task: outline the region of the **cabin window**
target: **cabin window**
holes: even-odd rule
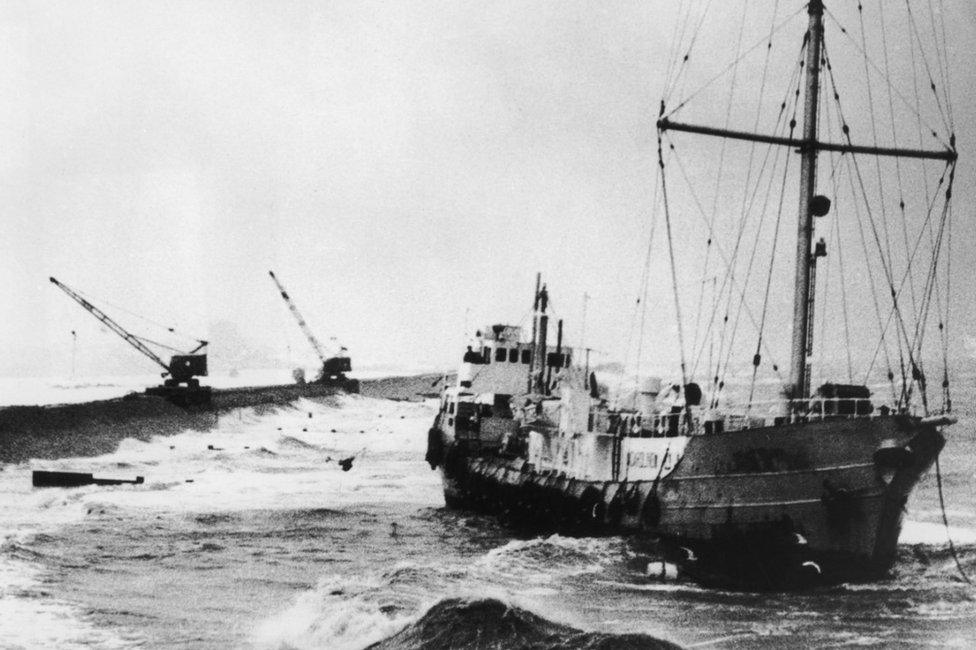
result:
[[[448,406],[448,412],[449,414],[453,414],[455,410],[455,406],[454,402],[450,402]]]
[[[519,356],[519,352],[517,348],[513,348],[509,350],[509,363],[517,363]]]
[[[532,357],[532,353],[530,349],[522,349],[521,352],[521,364],[530,364]]]
[[[483,359],[485,364],[490,364],[491,360],[491,349],[486,347],[482,351]]]
[[[504,347],[500,347],[495,349],[495,362],[505,362],[507,355],[507,351]]]

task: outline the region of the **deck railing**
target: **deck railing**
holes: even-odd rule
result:
[[[887,406],[875,407],[869,398],[829,398],[814,397],[805,399],[779,400],[752,403],[739,407],[725,407],[717,409],[694,407],[688,411],[680,407],[672,407],[672,412],[647,414],[631,411],[611,411],[595,409],[589,413],[589,431],[601,431],[622,436],[643,437],[672,437],[682,435],[697,435],[831,419],[870,419],[896,414],[914,413],[907,409],[893,409]]]

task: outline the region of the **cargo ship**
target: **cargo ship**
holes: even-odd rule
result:
[[[496,324],[482,331],[465,353],[456,382],[443,390],[436,419],[428,434],[427,462],[441,473],[445,502],[451,508],[471,508],[500,514],[518,526],[573,535],[638,534],[645,537],[688,576],[704,584],[761,589],[777,589],[880,578],[892,567],[908,495],[945,445],[940,428],[954,421],[947,415],[920,416],[903,410],[875,409],[865,387],[826,384],[808,399],[787,401],[776,415],[761,415],[756,405],[738,412],[712,410],[702,406],[698,384],[668,385],[653,377],[643,381],[632,409],[611,409],[592,374],[573,364],[573,350],[545,345],[544,334],[535,342],[523,341],[520,327]],[[541,334],[545,329],[545,313],[537,314]]]
[[[881,258],[892,304],[887,323],[879,310],[880,346],[900,346],[886,373],[893,397],[885,404],[867,385],[829,380],[812,389],[816,272],[828,248],[823,238],[814,243],[815,219],[828,215],[831,199],[816,193],[818,153],[831,152],[831,162],[899,156],[935,162],[944,169],[939,183],[942,223],[928,231],[935,242],[944,230],[956,157],[953,137],[945,137],[945,148],[929,150],[854,144],[844,123],[841,144],[822,138],[817,123],[822,68],[831,70],[825,44],[823,0],[809,0],[793,89],[785,95],[803,107],[802,135],[793,136],[797,121],[780,119],[775,136],[679,123],[663,100],[658,120],[658,161],[681,352],[680,379],[672,383],[644,377],[628,406],[606,400],[593,375],[571,363],[572,351],[547,348],[546,290],[535,291],[533,337],[523,343],[516,329],[498,325],[481,332],[464,356],[456,384],[445,389],[428,439],[427,462],[441,473],[446,506],[495,512],[518,524],[575,535],[632,534],[654,546],[685,575],[703,584],[734,588],[778,590],[883,578],[892,569],[909,494],[938,457],[945,443],[943,428],[953,423],[947,368],[943,372],[941,409],[934,402],[924,369],[921,331],[944,331],[942,311],[937,323],[924,321],[927,314],[905,308],[907,289],[894,278],[893,262],[880,242],[864,256]],[[704,390],[689,372],[680,316],[679,285],[666,180],[675,133],[699,134],[798,152],[801,161],[789,375],[775,399],[764,403],[754,394],[759,367],[778,373],[778,365],[764,361],[763,327],[770,294],[767,283],[755,347],[748,351],[752,373],[747,399],[731,400],[725,385],[729,363],[710,368]],[[932,304],[945,252],[935,243],[920,266],[928,279],[919,289],[918,304]],[[706,322],[732,325],[723,295]],[[771,260],[768,283],[776,276]],[[709,227],[708,246],[716,235]]]

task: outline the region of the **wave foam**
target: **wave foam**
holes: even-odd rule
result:
[[[955,545],[976,545],[976,530],[968,528],[950,527],[947,534],[945,525],[938,523],[906,521],[899,539],[899,543],[905,545],[913,545],[918,544],[934,546],[946,545],[950,537]]]
[[[337,650],[361,648],[390,636],[405,626],[410,620],[410,616],[395,616],[399,609],[394,603],[383,603],[376,600],[377,591],[385,584],[382,579],[334,575],[321,579],[316,588],[297,597],[292,606],[262,623],[252,635],[255,647],[272,649],[285,648],[306,649],[333,648]]]

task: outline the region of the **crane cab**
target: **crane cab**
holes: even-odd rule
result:
[[[160,396],[178,406],[185,407],[209,404],[211,399],[211,387],[200,386],[197,376],[207,376],[207,355],[196,353],[208,345],[207,341],[198,340],[199,345],[188,353],[172,356],[168,364],[154,351],[146,345],[147,341],[135,336],[73,289],[50,276],[49,281],[60,289],[109,329],[164,370],[163,377],[169,376],[162,385],[145,389],[146,394]]]
[[[178,383],[187,383],[196,382],[195,377],[208,376],[207,359],[207,354],[187,354],[185,355],[173,355],[170,360],[169,367],[169,372],[171,379]]]
[[[165,379],[162,385],[145,389],[146,394],[162,397],[176,405],[184,408],[210,404],[212,396],[212,389],[208,386],[201,386],[197,377],[204,377],[208,375],[207,354],[186,354],[172,356],[168,365],[168,371],[169,377]]]
[[[315,382],[338,387],[348,393],[358,393],[360,389],[359,381],[348,377],[345,373],[352,371],[350,356],[345,355],[340,355],[325,359],[319,376]]]
[[[351,371],[351,359],[347,356],[339,356],[326,359],[323,365],[322,371],[323,377],[337,377],[343,373]]]

